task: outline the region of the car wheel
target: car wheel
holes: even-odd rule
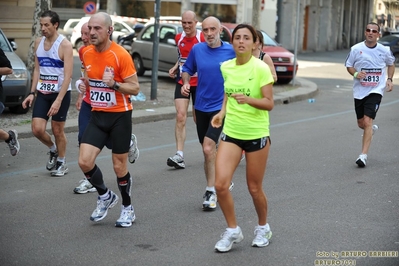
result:
[[[143,62],[139,54],[135,54],[131,57],[133,58],[134,65],[136,69],[138,77],[139,76],[143,76],[145,72],[144,65],[143,67]]]
[[[25,108],[22,107],[22,105],[16,105],[18,106],[9,107],[10,112],[16,114],[25,114],[29,111],[29,107],[25,109]]]
[[[280,84],[286,84],[290,83],[292,79],[290,78],[278,78],[277,83]]]
[[[80,39],[79,38],[76,42],[76,46],[75,44],[76,48],[76,49],[79,53],[80,48],[84,45],[82,40]]]

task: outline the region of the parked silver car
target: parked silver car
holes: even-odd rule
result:
[[[31,81],[31,76],[24,63],[18,56],[14,51],[18,48],[15,42],[9,42],[4,33],[0,28],[0,46],[3,51],[12,65],[13,73],[9,75],[3,76],[2,75],[3,94],[5,101],[3,104],[8,107],[11,112],[21,114],[29,112],[29,108],[24,109],[21,104],[30,91]]]
[[[158,70],[161,71],[167,72],[174,66],[177,61],[178,57],[177,49],[175,39],[175,35],[183,31],[180,20],[175,22],[161,22],[159,26],[159,59]],[[133,41],[131,47],[131,53],[138,76],[142,76],[146,70],[150,70],[152,68],[153,48],[154,22],[148,22],[143,30],[142,29],[138,35]],[[231,42],[231,34],[228,28],[222,25],[223,29],[221,35],[221,39],[227,42]],[[201,23],[197,23],[197,29],[201,30]]]
[[[170,68],[174,66],[177,61],[178,56],[175,38],[176,34],[181,33],[183,29],[180,22],[178,23],[160,23],[159,28],[159,63],[158,70],[161,71],[168,72]],[[144,75],[145,71],[152,68],[154,32],[154,24],[150,23],[144,28],[132,42],[131,53],[138,76]]]

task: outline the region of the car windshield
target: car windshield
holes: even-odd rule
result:
[[[8,41],[2,33],[1,31],[0,34],[0,48],[5,52],[12,52],[10,45],[9,47]]]
[[[262,31],[264,42],[264,46],[279,46],[279,44],[275,41],[268,35],[264,32]]]

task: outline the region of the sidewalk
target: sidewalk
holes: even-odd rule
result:
[[[300,78],[296,77],[296,83],[301,85],[298,88],[288,91],[274,94],[274,100],[275,104],[287,104],[291,102],[299,101],[314,97],[318,91],[316,84],[305,79]],[[169,106],[165,107],[161,107],[149,109],[139,110],[134,110],[132,114],[132,123],[136,124],[166,120],[174,119],[176,111],[174,106]],[[13,127],[17,131],[20,138],[28,138],[33,137],[31,130],[31,124],[27,124]],[[67,119],[65,127],[65,131],[66,133],[78,131],[78,118],[73,118],[71,119]],[[52,123],[47,123],[47,129],[51,135],[50,127]],[[191,106],[189,110],[188,116],[192,116]]]

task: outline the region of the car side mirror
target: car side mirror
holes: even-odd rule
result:
[[[18,47],[18,46],[15,41],[11,41],[10,43],[12,47],[13,50],[16,51]]]
[[[176,46],[176,43],[174,39],[167,39],[167,44],[170,44]]]

